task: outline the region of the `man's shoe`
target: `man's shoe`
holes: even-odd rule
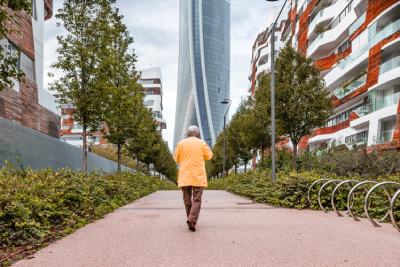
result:
[[[194,223],[190,221],[187,221],[188,226],[190,231],[194,231],[192,232],[196,231]]]

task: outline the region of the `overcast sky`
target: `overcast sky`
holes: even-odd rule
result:
[[[173,142],[178,64],[179,40],[179,0],[117,0],[117,6],[125,17],[124,21],[135,40],[133,47],[138,57],[137,70],[153,67],[160,67],[162,71],[164,96],[163,101],[164,108],[163,115],[167,122],[167,128],[162,135],[171,146]],[[258,33],[264,29],[269,23],[273,22],[274,17],[283,1],[269,3],[263,0],[231,0],[231,98],[233,102],[230,114],[234,113],[242,97],[246,95],[249,87],[248,77],[250,70],[251,48]],[[51,71],[50,66],[57,58],[55,51],[57,47],[56,35],[63,33],[56,25],[56,21],[54,17],[45,23],[45,53],[44,57],[45,69],[44,84],[45,88],[51,80],[46,74]],[[55,0],[54,7],[55,12],[61,6],[62,0]]]

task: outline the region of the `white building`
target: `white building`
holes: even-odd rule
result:
[[[269,71],[271,63],[270,61],[271,57],[271,44],[270,31],[272,24],[267,29],[259,34],[256,39],[253,45],[252,50],[251,68],[250,71],[249,79],[251,83],[250,88],[251,93],[254,94],[255,87],[257,86],[257,78],[260,73]],[[285,26],[286,20],[282,20],[278,25],[275,30],[275,55],[277,55],[283,44],[282,38],[283,28]]]
[[[144,104],[152,113],[157,125],[157,129],[160,133],[164,129],[166,129],[166,120],[162,117],[163,105],[163,101],[162,103],[163,97],[162,78],[161,69],[158,67],[154,68],[146,69],[141,71],[141,79],[137,82],[142,85],[143,89],[142,90],[145,95]]]
[[[308,144],[311,150],[322,150],[339,145],[345,145],[350,149],[365,143],[370,149],[389,148],[400,148],[400,33],[400,0],[299,0],[290,2],[290,10],[282,34],[282,39],[284,43],[291,40],[293,45],[301,52],[312,58],[326,81],[326,85],[331,94],[334,107],[334,114],[323,128],[316,129],[313,134],[301,141],[300,148],[305,148]]]

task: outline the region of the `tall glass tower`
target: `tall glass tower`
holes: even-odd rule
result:
[[[230,0],[180,0],[180,42],[178,74],[177,102],[175,122],[174,147],[181,139],[185,138],[186,130],[189,125],[198,125],[200,129],[202,138],[211,145],[215,143],[217,137],[223,128],[223,117],[227,107],[219,102],[229,98],[230,76]]]

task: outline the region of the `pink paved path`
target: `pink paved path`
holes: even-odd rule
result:
[[[303,211],[275,208],[259,204],[252,204],[246,199],[221,191],[205,191],[204,202],[197,232],[193,233],[187,230],[179,191],[160,191],[124,207],[88,226],[38,252],[33,259],[18,262],[15,266],[166,266],[364,266],[400,266],[400,234],[389,225],[376,229],[367,221],[355,222],[350,218],[340,218],[332,213],[328,214],[315,211]]]

